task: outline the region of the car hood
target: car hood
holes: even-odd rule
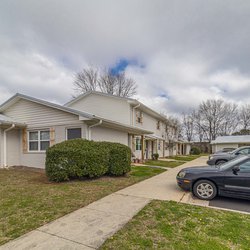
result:
[[[185,171],[187,173],[193,173],[208,172],[217,172],[221,170],[218,167],[214,166],[199,166],[197,167],[190,167],[182,169],[181,171]]]
[[[230,156],[231,154],[227,152],[222,152],[221,153],[217,153],[210,155],[210,156],[214,157],[223,156],[227,155],[225,156]]]

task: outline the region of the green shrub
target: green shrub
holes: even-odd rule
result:
[[[193,146],[190,151],[190,154],[194,155],[198,155],[202,153],[201,152],[200,148]]]
[[[89,141],[81,139],[75,139],[56,144],[47,150],[46,161],[46,173],[49,179],[53,181],[66,181],[71,179],[87,177],[90,178],[99,177],[105,174],[116,175],[122,175],[130,171],[131,155],[130,148],[124,145],[118,143]]]
[[[154,153],[153,155],[152,153],[152,159],[154,160],[158,160],[159,156],[159,154],[158,153]]]

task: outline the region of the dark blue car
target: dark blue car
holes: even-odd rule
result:
[[[192,167],[183,169],[178,173],[176,178],[178,184],[181,188],[185,190],[192,191],[194,195],[200,199],[206,200],[210,200],[217,196],[217,195],[222,196],[232,197],[246,199],[250,199],[250,156],[238,156],[238,157],[230,161],[218,166],[214,166]]]

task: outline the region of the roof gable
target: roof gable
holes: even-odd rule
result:
[[[90,95],[97,95],[104,96],[108,98],[113,98],[118,99],[122,101],[124,101],[135,107],[136,105],[137,107],[137,108],[142,110],[144,112],[154,117],[163,121],[167,120],[167,118],[154,110],[148,107],[139,101],[135,99],[132,98],[122,97],[110,94],[104,93],[97,91],[89,91],[83,94],[82,94],[70,101],[63,105],[66,107],[70,107],[73,104],[89,96]]]
[[[32,97],[18,93],[17,93],[1,105],[0,106],[0,112],[2,112],[10,107],[20,100],[22,99],[30,101],[36,103],[52,108],[63,111],[69,113],[77,115],[82,117],[91,118],[89,119],[96,117],[92,114],[91,114],[84,112],[79,111],[57,104],[46,101]]]

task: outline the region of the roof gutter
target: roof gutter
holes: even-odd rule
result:
[[[11,126],[3,131],[3,138],[4,136],[3,141],[3,155],[4,153],[3,166],[6,167],[7,167],[7,132],[15,128],[15,126],[17,125],[13,124]]]
[[[91,129],[94,127],[100,126],[103,122],[102,118],[101,120],[100,118],[99,122],[88,127],[88,140],[91,140]]]

